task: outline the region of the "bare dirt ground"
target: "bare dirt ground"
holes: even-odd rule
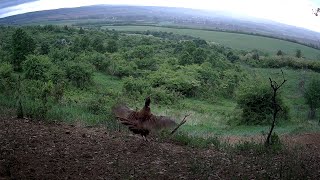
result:
[[[153,139],[149,142],[145,142],[139,137],[126,134],[109,132],[103,127],[90,128],[60,123],[49,123],[0,116],[0,179],[320,179],[320,134],[304,134],[285,138],[292,147],[277,153],[260,153],[251,150],[241,151],[230,149],[219,149],[215,148],[199,149],[180,145],[170,140],[164,141]]]

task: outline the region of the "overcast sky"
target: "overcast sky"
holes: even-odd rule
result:
[[[320,16],[317,17],[312,14],[312,10],[320,6],[320,0],[133,0],[135,1],[129,0],[15,0],[0,0],[0,18],[13,15],[29,12],[42,10],[63,8],[64,7],[76,7],[99,4],[128,5],[164,6],[173,7],[181,7],[198,9],[215,10],[225,11],[229,13],[268,19],[287,24],[306,28],[320,32]]]

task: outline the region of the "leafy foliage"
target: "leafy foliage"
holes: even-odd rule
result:
[[[25,78],[29,79],[47,81],[49,78],[49,71],[52,66],[52,65],[48,57],[46,56],[39,56],[31,55],[29,56],[28,56],[26,61],[24,62],[23,67]]]
[[[13,51],[13,58],[12,62],[15,70],[20,71],[21,69],[21,63],[25,60],[27,55],[33,52],[35,48],[35,43],[33,39],[22,29],[18,28],[15,32],[12,37]]]
[[[318,79],[313,79],[310,83],[306,89],[305,93],[304,97],[305,96],[306,103],[307,103],[310,109],[309,118],[314,119],[316,115],[316,111],[315,110],[320,107],[320,80]]]
[[[255,82],[247,82],[246,85],[242,85],[237,95],[237,102],[239,106],[242,110],[242,117],[239,124],[253,125],[262,124],[268,124],[272,119],[273,106],[272,101],[273,94],[269,86],[266,84],[259,82]],[[279,114],[280,119],[288,120],[288,110],[280,96],[277,96],[277,101],[280,106],[282,110]]]
[[[70,62],[72,63],[68,64],[66,71],[66,76],[70,82],[74,85],[79,88],[84,88],[91,83],[92,83],[92,79],[93,73],[92,68],[89,64],[83,63],[78,63]]]
[[[297,49],[296,51],[296,55],[294,55],[298,58],[301,58],[302,57],[302,53],[300,49]]]
[[[117,101],[120,97],[131,103],[151,95],[154,103],[161,105],[178,105],[184,107],[180,100],[190,98],[195,101],[204,100],[208,103],[219,103],[218,99],[227,99],[232,102],[238,88],[248,77],[242,62],[258,67],[276,67],[287,66],[299,68],[308,64],[307,68],[320,69],[318,63],[287,56],[272,57],[257,51],[237,51],[217,44],[209,43],[201,39],[169,33],[159,32],[148,32],[132,35],[123,34],[115,31],[77,28],[48,25],[49,26],[39,26],[21,27],[22,32],[15,27],[1,27],[0,58],[1,65],[0,70],[1,94],[8,93],[14,100],[15,94],[16,76],[23,73],[24,77],[22,84],[23,94],[21,101],[22,109],[30,116],[37,117],[49,115],[58,118],[70,118],[79,117],[74,114],[87,113],[84,117],[95,122],[101,121],[94,118],[106,113],[111,119],[110,109],[112,104],[111,100]],[[24,43],[32,35],[33,40],[29,41],[38,48],[32,48],[25,52],[20,62],[23,72],[19,73],[14,71],[13,54],[14,44]],[[19,37],[25,36],[24,41],[13,41],[13,36],[20,33]],[[259,61],[252,58],[254,52],[259,55]],[[67,112],[71,109],[78,112]],[[145,36],[149,33],[155,36]],[[247,61],[242,59],[247,55]],[[3,33],[11,35],[5,37]]]

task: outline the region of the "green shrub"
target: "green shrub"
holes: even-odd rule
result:
[[[239,90],[237,94],[237,100],[238,106],[242,109],[242,113],[241,124],[249,125],[268,124],[272,121],[273,106],[272,102],[273,92],[269,85],[265,84],[255,81],[257,82],[250,82],[242,85]],[[280,94],[277,94],[277,101],[280,106],[283,110],[279,112],[279,118],[284,120],[288,120],[288,107],[284,104]]]
[[[90,58],[90,62],[95,66],[97,70],[102,71],[106,71],[109,64],[108,59],[107,61],[108,56],[107,58],[104,54],[98,53],[93,53],[89,56]]]
[[[12,76],[13,70],[13,66],[10,64],[6,62],[2,62],[4,63],[0,63],[0,78],[10,78]]]
[[[118,51],[118,45],[117,41],[113,40],[110,40],[108,43],[106,48],[107,52],[112,53],[114,53]]]
[[[66,79],[65,80],[66,76],[66,71],[65,73],[64,69],[62,69],[54,65],[53,65],[50,70],[49,75],[50,79],[54,84],[65,83]]]
[[[294,57],[290,56],[280,55],[282,56],[274,56],[262,58],[258,61],[251,58],[246,57],[242,58],[243,61],[248,64],[255,67],[271,68],[275,68],[288,67],[295,69],[301,69],[306,68],[312,70],[316,72],[320,72],[320,62],[315,60],[308,60]]]
[[[310,109],[308,118],[313,119],[316,117],[316,109],[320,107],[320,80],[318,79],[313,79],[307,87],[304,95],[306,102],[308,105]]]
[[[152,88],[150,93],[154,103],[156,104],[160,104],[167,105],[176,104],[182,97],[182,96],[179,92],[171,91],[168,90],[163,87],[158,87],[156,88]]]
[[[119,77],[132,76],[136,74],[137,66],[134,61],[126,61],[121,55],[116,53],[111,56],[108,63],[109,64],[108,69],[108,73],[111,75]]]
[[[157,69],[158,63],[157,65],[157,60],[153,58],[147,58],[139,59],[137,58],[133,60],[137,66],[138,69],[148,70],[152,70],[152,71]]]
[[[18,27],[12,36],[12,47],[13,45],[12,52],[13,57],[12,60],[12,64],[14,65],[14,69],[17,71],[20,71],[21,69],[21,64],[26,60],[26,56],[30,54],[35,50],[36,44],[33,38],[26,33],[23,29],[19,28]]]
[[[107,102],[105,97],[101,96],[97,96],[99,97],[96,97],[92,99],[87,103],[87,107],[90,112],[97,115],[98,114],[102,114],[107,111],[109,110],[106,108],[105,107],[106,102]]]
[[[12,95],[12,92],[15,87],[15,79],[13,75],[13,66],[11,64],[7,63],[0,63],[0,91],[5,92],[10,94],[11,93]]]
[[[151,86],[148,81],[145,80],[141,78],[133,78],[131,75],[130,77],[124,78],[124,82],[123,87],[124,93],[128,93],[130,95],[140,95],[138,96],[149,94],[147,93],[151,92]]]
[[[167,65],[162,65],[158,70],[151,73],[148,78],[150,80],[152,87],[163,87],[168,90],[181,93],[181,94],[190,97],[196,96],[195,95],[201,84],[199,80],[200,74],[199,76],[198,70],[199,72],[199,66],[195,65],[183,66],[176,70],[174,70],[171,66],[166,64]]]
[[[93,72],[92,68],[89,64],[85,63],[78,63],[70,62],[72,63],[68,64],[66,71],[66,75],[70,82],[74,85],[79,88],[84,88],[86,87],[93,82],[92,80]]]
[[[47,81],[49,78],[49,71],[52,65],[52,64],[48,57],[46,56],[38,55],[40,56],[31,55],[29,56],[28,56],[26,60],[23,64],[24,76],[28,79],[38,80]]]
[[[132,59],[136,58],[140,59],[147,58],[151,58],[153,56],[154,52],[153,48],[150,46],[145,45],[141,45],[141,46],[134,47],[130,53],[129,53],[127,58]]]
[[[63,67],[65,65],[66,61],[69,61],[74,60],[74,59],[76,55],[74,52],[67,50],[69,49],[63,48],[61,49],[52,49],[49,54],[49,56],[52,62]]]
[[[23,111],[27,117],[36,118],[44,118],[44,120],[47,116],[47,113],[50,109],[53,103],[52,90],[53,92],[53,84],[50,82],[44,82],[37,80],[27,80],[22,81],[21,89],[22,87],[21,101]]]

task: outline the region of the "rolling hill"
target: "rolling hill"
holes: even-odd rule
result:
[[[63,23],[83,25],[102,24],[106,25],[115,24],[148,24],[160,26],[171,26],[188,27],[213,30],[238,32],[242,33],[255,34],[283,39],[314,47],[320,47],[320,33],[319,33],[302,28],[286,25],[272,21],[245,17],[235,17],[222,12],[215,12],[199,10],[180,8],[156,7],[128,6],[119,6],[97,5],[95,6],[91,6],[75,8],[68,8],[35,12],[12,16],[0,19],[0,25],[11,25],[34,24]]]

